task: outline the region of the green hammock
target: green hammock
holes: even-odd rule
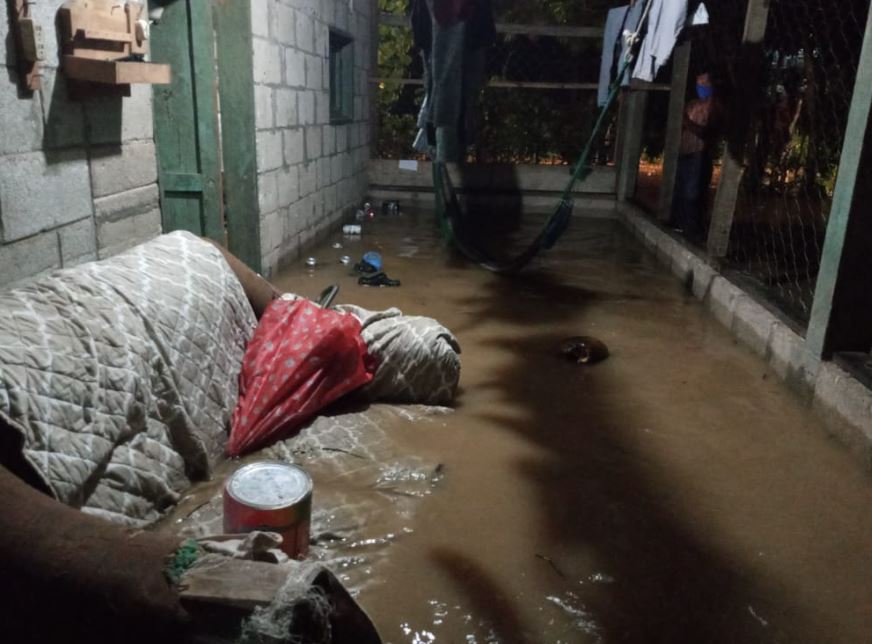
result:
[[[537,236],[524,251],[512,258],[503,260],[496,259],[478,245],[469,232],[469,220],[461,207],[445,163],[434,160],[432,164],[437,216],[444,233],[463,255],[488,270],[501,273],[517,272],[523,268],[538,254],[553,247],[568,227],[574,206],[572,196],[576,184],[586,178],[590,173],[589,159],[594,145],[604,125],[606,116],[618,95],[622,79],[635,61],[640,40],[638,35],[649,14],[652,0],[648,0],[637,25],[634,37],[615,80],[610,87],[606,103],[602,108],[569,181],[554,212]]]

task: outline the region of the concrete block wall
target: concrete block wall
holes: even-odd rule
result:
[[[0,61],[4,68],[0,78],[0,286],[5,286],[48,271],[111,255],[161,233],[161,222],[152,120],[151,86],[133,86],[131,97],[94,99],[82,102],[69,101],[65,79],[58,67],[58,46],[55,34],[55,15],[63,0],[45,0],[32,5],[34,17],[45,33],[47,59],[43,69],[43,89],[31,94],[20,92],[7,3],[0,8]]]
[[[323,233],[337,226],[344,215],[363,201],[367,190],[366,166],[370,156],[369,93],[375,0],[251,0],[256,113],[258,187],[264,274],[272,274],[281,266],[297,260],[305,247]],[[330,123],[329,31],[331,27],[353,38],[355,79],[353,119],[346,123]]]

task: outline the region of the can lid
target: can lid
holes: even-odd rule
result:
[[[276,462],[259,462],[246,465],[233,474],[226,486],[228,492],[234,499],[247,506],[259,509],[275,509],[293,506],[311,493],[313,486],[310,476],[302,469],[294,465]]]

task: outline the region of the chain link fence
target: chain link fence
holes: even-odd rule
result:
[[[515,16],[509,6],[498,15],[498,40],[487,52],[487,86],[482,90],[480,130],[469,152],[469,162],[556,165],[570,164],[577,159],[592,129],[599,111],[596,99],[602,41],[602,28],[604,13],[582,26],[570,24],[534,25],[502,22]],[[380,29],[378,86],[379,120],[377,155],[383,159],[415,157],[411,145],[415,135],[417,112],[423,98],[423,66],[412,45],[412,36],[404,13],[382,13]],[[604,165],[613,162],[616,113],[614,109],[608,130],[595,152],[594,163]],[[573,16],[563,15],[565,21]]]
[[[691,72],[711,71],[726,106],[737,100],[752,100],[754,107],[748,128],[744,170],[732,222],[726,264],[756,287],[796,322],[803,326],[809,319],[851,102],[869,5],[868,0],[771,0],[762,51],[762,86],[747,87],[739,64],[748,0],[724,0],[708,4],[712,22],[703,37],[694,41]]]

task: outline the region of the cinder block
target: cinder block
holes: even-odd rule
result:
[[[320,190],[332,183],[332,159],[337,157],[322,157],[317,163],[317,189]]]
[[[694,267],[693,278],[691,288],[695,298],[702,299],[706,297],[712,285],[716,272],[712,267],[707,264],[702,263]]]
[[[306,81],[306,88],[314,90],[321,90],[323,86],[323,68],[322,59],[316,56],[310,55],[305,55]]]
[[[331,179],[329,183],[334,183],[340,181],[350,175],[350,172],[346,172],[346,165],[350,165],[350,157],[346,154],[342,154],[331,157]]]
[[[331,24],[344,31],[349,32],[352,19],[352,13],[350,10],[348,5],[344,3],[339,3],[335,9],[335,14]]]
[[[284,219],[281,211],[273,211],[262,216],[260,228],[261,242],[261,248],[266,251],[270,252],[279,247],[283,240],[284,230]]]
[[[315,112],[315,92],[311,91],[302,91],[298,93],[298,105],[299,121],[301,125],[310,125],[315,124],[316,115]]]
[[[284,157],[286,165],[295,165],[301,163],[304,159],[305,154],[304,145],[304,129],[291,129],[283,131],[284,143]]]
[[[360,146],[360,131],[359,124],[356,124],[348,126],[348,130],[349,136],[348,144],[350,148],[356,148]]]
[[[70,267],[85,262],[97,259],[95,227],[93,218],[89,217],[78,222],[73,223],[58,229],[59,247],[63,267]]]
[[[92,144],[106,144],[153,139],[152,89],[151,85],[135,84],[131,86],[131,96],[92,99],[84,104],[87,140]]]
[[[82,103],[69,100],[68,89],[66,77],[55,69],[47,68],[43,70],[41,92],[44,117],[44,132],[43,149],[49,150],[84,145],[85,141],[85,117]]]
[[[288,87],[304,88],[306,84],[305,54],[297,49],[287,47],[284,51],[284,63],[285,75],[284,82]]]
[[[270,26],[272,22],[270,15],[274,0],[251,0],[251,12],[252,34],[258,36],[265,38],[269,38],[270,34]]]
[[[713,279],[708,296],[709,307],[714,315],[722,324],[728,328],[732,328],[735,306],[738,297],[742,295],[741,290],[724,277],[718,276]]]
[[[293,9],[281,3],[275,5],[275,14],[273,22],[274,30],[273,35],[275,39],[284,44],[293,47],[296,43],[295,13]]]
[[[296,11],[296,43],[297,47],[309,53],[315,53],[315,46],[314,23],[313,19],[305,13],[301,11]]]
[[[281,47],[261,38],[253,38],[253,72],[255,83],[275,85],[282,83],[282,72]]]
[[[0,217],[2,221],[3,240],[8,242],[28,237],[38,232],[76,221],[92,214],[91,186],[89,180],[88,163],[83,150],[66,150],[47,154],[38,152],[0,157]]]
[[[328,26],[329,22],[325,21],[316,21],[314,24],[314,51],[317,56],[326,59],[329,55],[329,31]]]
[[[322,142],[323,135],[320,127],[309,127],[305,129],[306,151],[306,156],[307,160],[312,161],[319,159],[322,155]]]
[[[774,315],[745,294],[737,296],[734,306],[733,321],[732,329],[737,338],[760,356],[767,356],[771,333],[776,320]]]
[[[275,211],[278,207],[278,196],[277,171],[264,172],[258,176],[258,189],[259,211],[263,213]]]
[[[282,133],[275,131],[262,131],[257,133],[256,137],[257,155],[257,168],[260,173],[276,169],[283,165],[283,144]]]
[[[812,367],[804,348],[804,339],[782,322],[776,321],[772,327],[768,346],[769,364],[780,378],[797,383],[811,383],[817,370]]]
[[[278,198],[280,207],[286,207],[296,202],[299,198],[299,176],[298,169],[295,165],[294,167],[282,169],[277,176],[278,188]]]
[[[157,170],[154,141],[138,141],[124,144],[119,147],[112,146],[92,148],[90,152],[92,189],[94,197],[100,197],[118,193],[155,183],[157,179]]]
[[[317,163],[313,162],[299,166],[300,188],[300,192],[301,196],[309,195],[315,192],[317,188],[317,176],[318,172],[317,167]]]
[[[61,262],[58,245],[58,237],[55,231],[49,231],[8,244],[0,246],[0,286],[7,286],[61,267]]]
[[[275,126],[275,122],[273,106],[273,91],[269,86],[263,85],[255,85],[255,118],[256,128],[259,130],[271,129]],[[267,0],[259,0],[264,2]]]
[[[296,127],[299,123],[297,104],[297,91],[290,89],[281,88],[276,90],[276,126],[281,128],[290,127]]]
[[[349,131],[349,126],[345,125],[335,126],[336,134],[336,151],[340,153],[346,151],[348,147]]]
[[[316,105],[316,109],[315,122],[319,124],[330,124],[330,100],[329,93],[324,91],[315,91]]]
[[[148,213],[159,207],[159,199],[160,195],[158,184],[152,184],[109,196],[95,199],[94,202],[95,216],[98,222],[109,221],[117,221]]]
[[[336,141],[337,135],[336,133],[337,127],[330,125],[323,126],[323,155],[328,156],[335,154],[336,150]]]
[[[19,96],[16,71],[12,68],[3,71],[8,72],[8,81],[4,74],[0,88],[0,116],[2,120],[0,127],[0,155],[12,154],[36,151],[42,149],[44,133],[42,115],[41,96],[39,92],[26,96]],[[5,21],[5,13],[0,12],[0,20]]]
[[[101,259],[114,255],[153,238],[161,234],[161,213],[158,207],[148,212],[131,217],[117,220],[107,220],[97,223],[97,232],[98,254]]]

